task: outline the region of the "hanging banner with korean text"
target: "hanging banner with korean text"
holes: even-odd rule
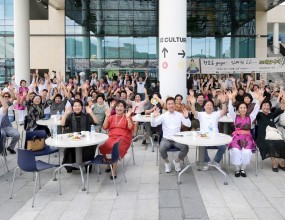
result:
[[[253,72],[251,71],[258,72],[266,73],[281,72],[285,72],[285,61],[284,57],[272,57],[268,58],[247,58],[225,59],[201,59],[201,73],[206,74],[232,73],[249,72]]]

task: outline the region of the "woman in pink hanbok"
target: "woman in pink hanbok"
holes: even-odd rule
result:
[[[229,104],[228,109],[230,116],[234,122],[235,130],[232,135],[233,137],[232,141],[229,145],[230,153],[230,159],[232,164],[235,165],[236,169],[235,173],[235,177],[246,177],[246,173],[245,171],[246,167],[250,162],[252,154],[252,151],[256,149],[256,145],[253,138],[251,134],[251,125],[259,111],[260,107],[259,102],[262,102],[264,98],[261,92],[252,112],[247,116],[247,104],[243,102],[238,104],[236,108],[237,114],[234,110],[233,104],[232,102],[233,98],[233,94],[229,91],[227,94],[229,98]]]

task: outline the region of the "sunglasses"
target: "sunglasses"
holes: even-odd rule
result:
[[[4,96],[4,98],[10,98],[10,96]]]

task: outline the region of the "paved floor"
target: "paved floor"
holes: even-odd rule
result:
[[[91,178],[89,194],[80,191],[80,176],[78,171],[68,175],[64,170],[62,174],[62,195],[58,195],[58,183],[51,180],[52,172],[46,171],[42,175],[43,188],[36,193],[35,208],[31,207],[31,199],[33,187],[32,175],[24,172],[22,176],[17,175],[14,197],[11,201],[9,197],[12,179],[12,171],[8,175],[9,182],[5,181],[2,168],[0,165],[0,207],[1,219],[82,219],[117,219],[121,220],[130,219],[160,219],[164,220],[171,219],[211,219],[215,220],[224,219],[264,219],[268,220],[285,219],[285,172],[281,171],[275,174],[271,171],[269,159],[263,162],[263,169],[259,170],[257,178],[255,174],[254,156],[251,166],[247,169],[248,178],[235,178],[233,174],[234,170],[232,166],[228,180],[229,185],[224,185],[222,176],[215,170],[199,171],[195,168],[190,169],[188,173],[182,174],[182,185],[177,185],[175,171],[165,175],[162,162],[160,163],[161,171],[159,175],[159,166],[155,165],[156,153],[151,152],[151,148],[145,149],[140,140],[135,145],[135,155],[136,165],[132,165],[132,158],[130,152],[126,157],[126,169],[127,183],[124,182],[120,167],[118,174],[119,196],[115,195],[113,184],[109,178],[109,174],[104,173],[100,174],[100,182],[97,182],[97,174],[93,171]],[[8,154],[8,164],[11,171],[16,165],[16,156]],[[194,149],[190,149],[188,159],[193,162],[195,153]],[[55,162],[58,158],[52,157]],[[210,151],[212,158],[214,152]],[[186,160],[186,164],[190,161]]]

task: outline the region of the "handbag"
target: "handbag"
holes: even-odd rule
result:
[[[44,148],[45,141],[44,138],[40,138],[36,136],[33,136],[31,140],[27,141],[27,149],[29,150],[36,151],[43,150]]]
[[[266,135],[265,140],[283,140],[281,133],[278,129],[275,128],[268,125],[266,128]]]

